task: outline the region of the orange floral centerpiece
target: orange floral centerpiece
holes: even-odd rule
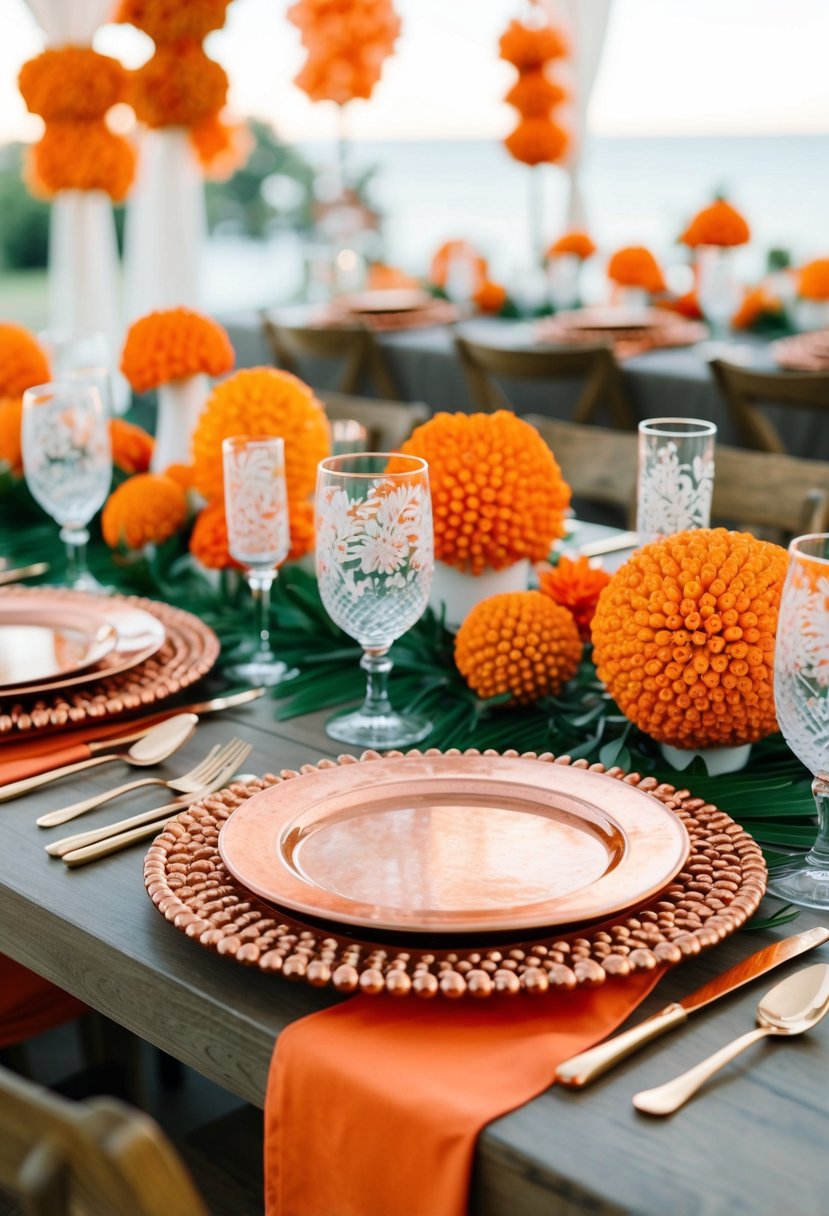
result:
[[[642,246],[628,246],[615,252],[608,263],[607,274],[611,282],[621,289],[631,289],[648,297],[666,290],[666,285],[662,271],[656,259],[650,250]]]
[[[750,330],[768,319],[781,319],[784,311],[783,301],[766,287],[762,285],[746,289],[739,307],[731,319],[731,327],[736,330]]]
[[[507,94],[506,101],[517,110],[520,121],[504,142],[513,158],[531,166],[543,163],[558,163],[563,157],[569,145],[568,131],[552,117],[552,110],[567,97],[566,89],[548,76],[548,64],[567,55],[568,48],[562,35],[549,24],[529,25],[513,20],[499,42],[499,55],[517,69],[518,79]]]
[[[159,474],[143,473],[129,478],[113,491],[104,506],[101,523],[104,540],[112,549],[140,550],[149,545],[161,544],[181,530],[187,517],[187,505],[185,491],[174,479]]]
[[[797,276],[797,286],[798,294],[802,299],[820,302],[829,301],[829,258],[821,258],[809,262],[800,269]]]
[[[574,560],[562,554],[555,566],[538,568],[539,590],[558,604],[571,612],[576,623],[582,641],[590,641],[591,625],[600,594],[610,581],[610,576],[607,571],[591,565],[587,557],[581,556]]]
[[[594,242],[587,232],[579,230],[573,230],[562,235],[547,248],[545,256],[548,260],[565,256],[575,257],[581,261],[586,260],[594,254],[597,248]]]
[[[787,567],[786,550],[753,536],[720,528],[686,531],[642,547],[613,576],[600,597],[592,625],[593,655],[598,673],[621,710],[637,727],[668,748],[665,756],[682,768],[682,750],[743,747],[776,731],[773,690],[773,658],[779,603]]]
[[[25,327],[9,322],[1,322],[0,327],[0,473],[10,473],[17,478],[22,472],[21,440],[22,394],[26,389],[50,381],[50,370],[46,356],[34,337]]]
[[[565,233],[547,247],[545,254],[551,303],[556,310],[572,309],[578,307],[581,301],[580,279],[584,263],[596,252],[596,245],[586,231],[573,230]]]
[[[128,476],[149,471],[154,448],[154,439],[143,428],[119,418],[110,419],[109,426],[113,465]]]
[[[288,18],[300,31],[307,58],[295,82],[313,101],[331,101],[342,107],[357,98],[369,99],[380,78],[385,60],[392,52],[401,26],[390,0],[341,0],[333,5],[330,0],[298,0],[288,11]]]
[[[233,368],[234,354],[226,331],[212,319],[190,309],[179,308],[151,313],[135,322],[128,331],[121,359],[121,370],[135,392],[142,393],[158,388],[158,419],[152,465],[153,471],[162,472],[169,464],[189,462],[191,437],[209,391],[208,377],[222,375]]]
[[[696,293],[706,319],[714,332],[727,330],[742,294],[734,275],[732,265],[734,248],[746,244],[750,238],[750,228],[742,214],[723,198],[717,198],[711,205],[704,208],[694,217],[679,238],[681,242],[694,251],[694,265]]]
[[[446,241],[437,249],[432,258],[429,269],[429,280],[438,289],[451,297],[455,294],[452,278],[459,273],[468,279],[468,293],[470,297],[482,289],[487,280],[488,264],[486,259],[475,246],[466,240],[454,238]]]
[[[745,244],[750,240],[750,228],[742,214],[724,199],[719,198],[696,214],[680,237],[680,242],[693,249],[703,246],[734,247]]]

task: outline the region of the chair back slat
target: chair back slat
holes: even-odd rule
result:
[[[325,407],[330,420],[355,419],[365,427],[368,434],[368,450],[381,451],[395,451],[406,441],[415,427],[427,420],[432,412],[427,405],[417,402],[401,402],[360,397],[335,392],[321,391],[317,394]]]
[[[829,412],[829,373],[760,372],[721,360],[712,360],[711,369],[742,442],[748,447],[768,452],[786,453],[787,449],[783,437],[760,407],[764,404],[789,406]]]
[[[303,360],[338,361],[342,366],[338,387],[339,391],[356,395],[369,384],[385,399],[400,401],[401,397],[383,354],[373,334],[368,330],[360,327],[340,328],[302,327],[278,323],[263,313],[263,327],[276,365],[296,375],[302,376],[301,367]]]

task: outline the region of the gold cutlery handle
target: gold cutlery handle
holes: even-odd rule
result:
[[[155,823],[163,816],[173,814],[189,805],[187,800],[180,800],[161,808],[157,807],[101,828],[95,829],[65,837],[46,846],[45,851],[51,856],[60,857],[86,846],[91,845],[148,823]]]
[[[41,827],[50,827],[59,825],[83,814],[123,794],[148,785],[166,785],[165,781],[160,778],[146,777],[123,785],[40,816],[35,823]]]
[[[607,1041],[602,1043],[563,1062],[556,1068],[555,1079],[567,1087],[578,1088],[584,1087],[603,1074],[618,1062],[668,1030],[685,1022],[688,1015],[682,1006],[677,1003],[672,1003],[652,1017]]]
[[[0,787],[0,802],[7,801],[24,794],[60,778],[115,760],[121,760],[122,756],[116,754],[94,757],[67,765],[30,777],[13,782]]]
[[[169,814],[164,818],[157,819],[150,823],[118,834],[109,838],[69,852],[63,856],[64,863],[72,868],[85,864],[119,851],[139,841],[156,835],[181,808],[177,807],[173,814]]]
[[[675,1112],[712,1076],[752,1044],[774,1032],[773,1027],[762,1027],[749,1032],[728,1044],[689,1070],[659,1087],[638,1093],[632,1098],[636,1109],[649,1114],[663,1116]]]

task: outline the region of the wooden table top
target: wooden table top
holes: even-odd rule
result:
[[[829,1173],[822,1122],[829,1114],[829,1022],[802,1038],[756,1046],[727,1069],[703,1094],[672,1119],[654,1120],[633,1111],[631,1094],[670,1078],[753,1025],[756,1002],[767,988],[805,963],[801,959],[695,1016],[689,1024],[631,1058],[583,1093],[554,1088],[488,1126],[480,1139],[474,1176],[472,1211],[490,1216],[547,1216],[551,1213],[636,1213],[645,1216],[776,1214],[818,1216],[826,1210]],[[42,847],[63,830],[42,831],[33,822],[42,812],[126,779],[123,766],[111,765],[0,806],[0,949],[241,1097],[261,1106],[275,1038],[290,1021],[337,1001],[336,995],[251,971],[202,948],[169,925],[152,906],[142,884],[143,845],[72,872],[46,855]],[[165,768],[171,774],[183,771],[211,746],[239,734],[255,746],[245,770],[259,775],[338,753],[323,731],[324,714],[275,723],[272,703],[266,697],[242,709],[204,719],[193,739]],[[639,1020],[772,940],[822,922],[820,915],[804,911],[790,929],[739,934],[670,972],[633,1018]],[[83,827],[95,827],[153,805],[144,798],[87,814]]]

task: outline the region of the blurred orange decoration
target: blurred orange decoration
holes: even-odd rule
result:
[[[226,101],[228,78],[223,68],[205,54],[199,42],[160,43],[151,59],[133,74],[130,100],[137,117],[149,127],[194,127],[218,116]]]
[[[227,524],[223,499],[216,499],[205,507],[196,518],[189,542],[190,553],[207,569],[222,569],[239,565],[230,557]]]
[[[451,239],[442,244],[432,258],[429,273],[430,282],[442,290],[446,289],[453,261],[465,261],[471,269],[473,291],[479,291],[486,281],[488,266],[487,261],[473,245],[463,239]]]
[[[235,356],[226,331],[216,322],[193,310],[180,308],[153,312],[133,323],[128,332],[121,358],[120,369],[136,393],[144,393],[161,385],[202,373],[215,377],[232,370]]]
[[[601,592],[611,579],[607,571],[591,566],[589,561],[584,555],[574,560],[562,554],[556,566],[538,569],[539,588],[541,592],[572,613],[582,641],[590,641],[590,627]]]
[[[549,246],[545,255],[548,259],[559,256],[573,256],[585,261],[596,252],[596,246],[589,234],[583,231],[574,230],[563,235]]]
[[[30,190],[36,195],[49,198],[63,189],[104,190],[117,202],[125,197],[134,177],[135,155],[130,143],[107,127],[104,120],[108,109],[127,98],[129,76],[117,60],[100,54],[89,47],[67,46],[45,51],[23,65],[18,78],[21,93],[30,111],[40,115],[46,124],[42,139],[29,149],[25,175]]]
[[[249,127],[245,123],[226,121],[218,115],[213,115],[190,131],[191,140],[207,178],[214,180],[226,180],[245,164],[254,148],[255,142]]]
[[[740,305],[731,320],[732,328],[737,329],[748,330],[763,317],[773,316],[781,314],[783,310],[783,301],[761,285],[757,287],[747,289]]]
[[[142,549],[146,544],[159,544],[168,539],[181,529],[186,519],[187,507],[185,492],[177,482],[163,475],[144,473],[128,479],[113,491],[103,509],[101,523],[104,540],[110,548]]]
[[[148,472],[154,444],[152,436],[138,426],[127,422],[119,418],[110,419],[109,428],[113,463],[116,468],[129,475]]]
[[[547,64],[568,54],[568,47],[561,33],[548,24],[530,26],[514,20],[499,42],[500,57],[508,61],[518,70],[519,78],[505,98],[518,112],[520,117],[518,125],[505,140],[506,148],[515,159],[532,166],[542,163],[556,163],[563,159],[569,145],[569,133],[552,116],[553,108],[566,98],[566,90],[547,76]]]
[[[420,280],[397,267],[377,262],[369,266],[366,281],[366,290],[416,289],[421,286]]]
[[[621,248],[611,258],[607,269],[608,279],[622,287],[638,288],[652,294],[664,291],[666,286],[662,272],[654,256],[647,248],[639,246]]]
[[[132,24],[147,34],[157,43],[185,41],[201,42],[209,32],[224,26],[229,0],[129,0],[121,0],[115,21]]]
[[[798,276],[798,293],[802,298],[817,301],[824,301],[829,300],[829,257],[811,261],[800,269]]]
[[[21,397],[0,397],[0,476],[9,473],[16,477],[22,475],[22,450],[21,445],[22,401]]]
[[[287,17],[301,32],[302,42],[307,52],[307,60],[294,82],[314,101],[332,101],[342,106],[356,98],[369,99],[380,77],[385,59],[392,53],[400,28],[400,21],[390,0],[299,0],[288,11]]]
[[[737,246],[747,243],[750,238],[750,230],[747,221],[733,206],[723,199],[717,199],[714,203],[700,211],[692,220],[680,238],[681,242],[692,248],[703,246],[719,246],[726,247]]]
[[[482,313],[499,314],[507,301],[507,291],[503,285],[487,278],[473,295],[473,303]]]
[[[0,323],[0,397],[19,397],[27,388],[47,382],[51,376],[46,356],[34,337],[25,327],[10,322]]]
[[[691,320],[703,320],[704,316],[695,289],[681,295],[663,299],[658,302],[658,306]]]

